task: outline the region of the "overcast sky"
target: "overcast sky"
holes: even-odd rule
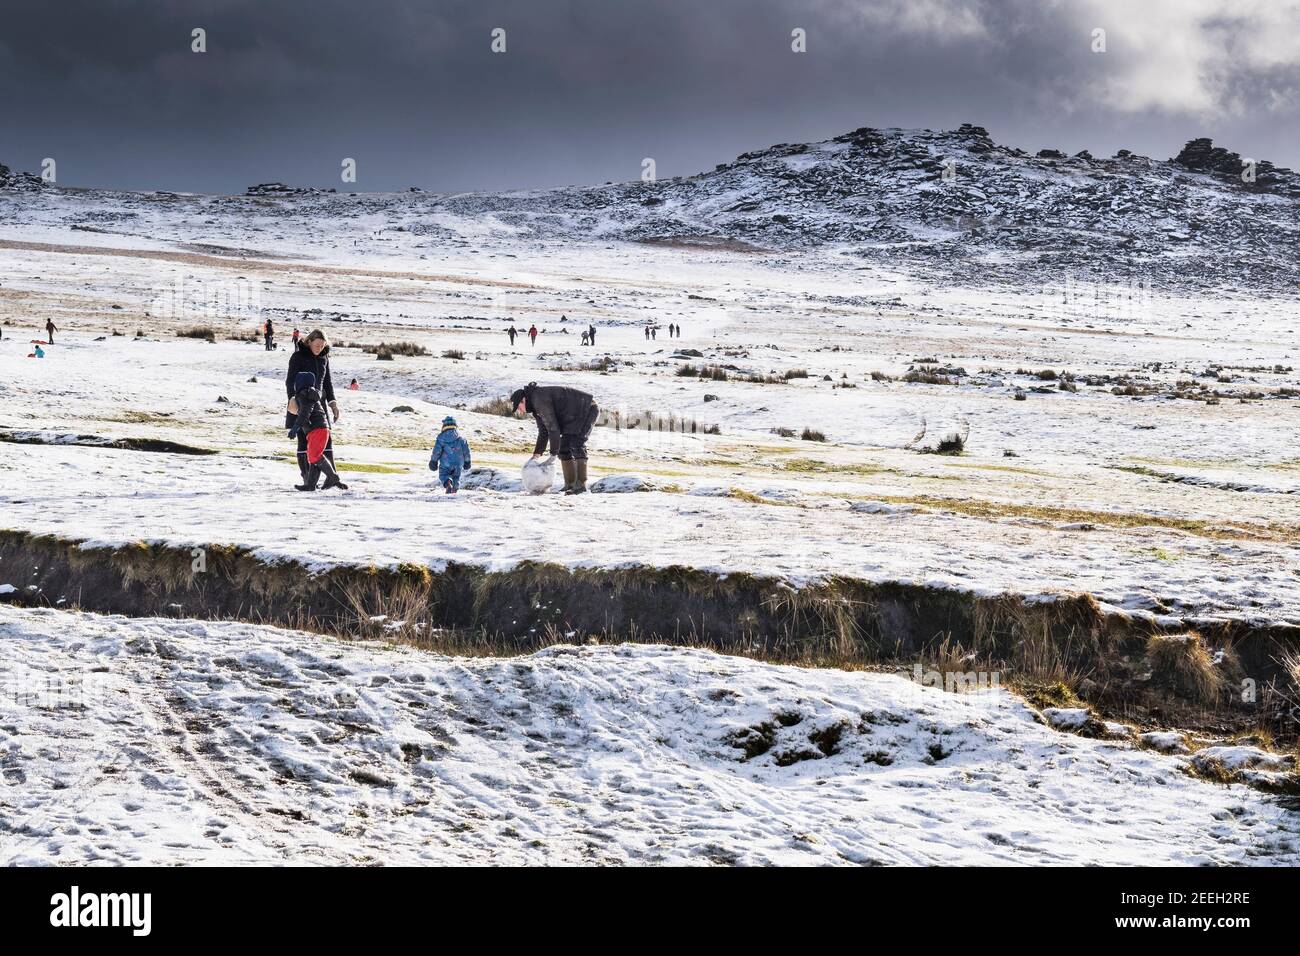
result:
[[[7,3],[0,21],[0,163],[37,172],[44,156],[56,158],[60,184],[236,193],[255,182],[275,181],[354,189],[500,189],[635,179],[644,157],[654,157],[660,177],[697,172],[763,145],[828,138],[858,126],[952,128],[965,121],[984,125],[1001,144],[1111,154],[1120,147],[1164,159],[1201,134],[1251,157],[1300,168],[1300,0],[303,0],[51,0],[45,3]],[[357,160],[358,183],[345,188],[338,178],[343,157]],[[206,29],[207,53],[191,53],[191,30]],[[791,30],[806,30],[807,53],[792,52]],[[506,53],[490,51],[493,28],[505,29]],[[1095,29],[1105,29],[1105,52],[1093,52]]]

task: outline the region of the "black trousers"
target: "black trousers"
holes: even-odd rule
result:
[[[307,436],[300,432],[297,437],[297,461],[303,481],[307,481],[310,467],[307,455]],[[334,457],[332,445],[332,432],[324,451],[324,455],[333,465]]]
[[[587,415],[579,426],[580,430],[570,433],[562,433],[559,445],[558,458],[562,460],[587,460],[586,442],[590,435],[599,414],[599,407],[593,402]]]

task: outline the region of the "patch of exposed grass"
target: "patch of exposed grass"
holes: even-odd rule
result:
[[[1010,466],[994,464],[961,462],[952,462],[949,467],[964,468],[986,471],[1003,472],[1042,477],[1051,477],[1050,473],[1025,467]]]
[[[870,475],[891,472],[896,470],[884,466],[866,463],[837,464],[810,458],[792,458],[779,464],[782,470],[814,474]]]
[[[923,495],[876,495],[872,499],[894,504],[913,504],[981,518],[1026,517],[1057,523],[1089,523],[1119,528],[1160,527],[1214,539],[1230,539],[1249,538],[1290,541],[1300,540],[1300,526],[1279,524],[1259,525],[1236,525],[1204,519],[1180,518],[1128,512],[1112,512],[1084,509]]]
[[[407,467],[391,466],[387,465],[340,461],[336,463],[336,468],[340,471],[386,474],[402,474],[409,473],[411,469]]]
[[[1143,466],[1135,465],[1113,465],[1112,470],[1133,474],[1145,477],[1150,477],[1160,479],[1168,479],[1172,477],[1170,474]]]
[[[728,497],[751,503],[773,506],[796,507],[796,503],[762,496],[738,487],[732,487],[728,493]]]
[[[99,416],[97,420],[108,422],[115,422],[137,424],[170,425],[177,425],[172,412],[156,412],[141,410],[125,409],[116,414]],[[282,437],[285,429],[278,429],[277,433]]]
[[[1062,708],[1074,708],[1083,705],[1073,690],[1064,680],[1046,681],[1027,680],[1016,688],[1029,703],[1040,709],[1049,707]]]

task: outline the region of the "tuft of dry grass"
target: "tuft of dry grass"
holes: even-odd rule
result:
[[[927,370],[913,369],[904,374],[902,381],[909,383],[918,383],[940,385],[957,385],[958,381],[956,378],[939,374]]]
[[[203,340],[211,343],[215,343],[216,337],[216,331],[210,327],[202,326],[194,326],[177,330],[176,335],[180,337]]]
[[[403,341],[391,343],[383,342],[375,344],[339,343],[339,348],[358,348],[365,353],[374,354],[379,358],[390,359],[397,354],[408,357],[427,356],[429,353],[426,347],[413,342]]]
[[[640,430],[663,432],[720,435],[722,430],[717,424],[703,425],[694,418],[670,412],[667,416],[653,410],[646,410],[640,413],[626,412],[617,409],[611,410],[602,408],[596,422],[597,427],[609,427],[617,431],[642,429]]]
[[[619,366],[618,361],[607,355],[598,359],[570,364],[558,364],[549,366],[549,371],[562,372],[582,371],[599,372],[604,373],[618,370]]]
[[[1149,638],[1146,647],[1146,659],[1155,681],[1188,699],[1208,705],[1214,704],[1223,692],[1224,680],[1200,634],[1194,631],[1179,634],[1155,634]]]
[[[476,413],[509,417],[513,415],[514,409],[508,397],[496,397],[484,402],[480,403],[472,407],[471,411]]]
[[[963,453],[969,433],[969,423],[964,420],[959,421],[957,428],[952,431],[942,435],[936,443],[924,445],[920,444],[926,436],[928,429],[928,422],[922,418],[920,431],[906,447],[911,448],[925,454],[958,455]]]

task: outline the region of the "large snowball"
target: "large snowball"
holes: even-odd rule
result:
[[[554,482],[554,461],[529,459],[523,466],[521,476],[522,482],[525,490],[533,494],[542,494],[550,490]]]

